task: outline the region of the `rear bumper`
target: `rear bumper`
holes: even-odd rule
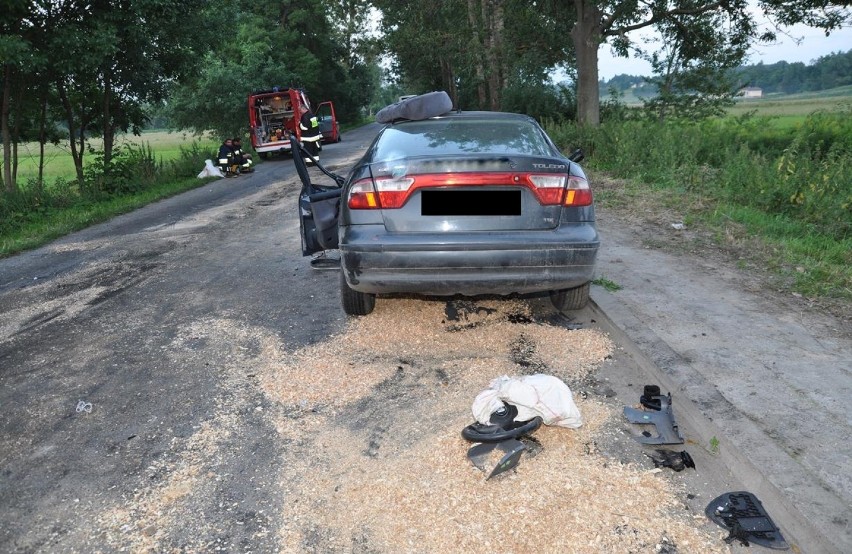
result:
[[[282,141],[267,143],[254,147],[255,151],[259,153],[289,151],[291,150],[291,145],[289,140],[285,140],[287,141]]]
[[[413,293],[443,295],[462,294],[466,295],[528,293],[577,287],[592,280],[599,244],[599,237],[593,223],[574,223],[550,231],[452,233],[387,233],[382,225],[356,225],[342,228],[340,248],[343,269],[350,287],[357,291],[369,293]]]

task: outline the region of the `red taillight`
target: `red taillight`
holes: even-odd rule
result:
[[[390,209],[402,207],[415,190],[423,188],[471,187],[478,186],[511,186],[529,188],[542,205],[582,206],[591,205],[592,201],[591,191],[586,180],[579,177],[562,174],[538,174],[498,172],[478,173],[465,173],[425,174],[394,178],[361,179],[351,186],[348,197],[348,206],[352,209]]]
[[[397,179],[391,178],[363,179],[353,184],[349,191],[348,200],[348,206],[352,209],[390,209],[402,207],[409,196],[411,185],[415,182],[414,178],[408,177]]]
[[[563,204],[565,206],[579,207],[580,206],[590,206],[593,202],[592,192],[587,181],[581,177],[573,176],[569,176]]]
[[[408,199],[410,190],[415,182],[415,178],[409,177],[401,178],[379,178],[375,179],[374,183],[378,193],[381,207],[390,209],[402,207]]]
[[[562,174],[531,174],[526,177],[534,189],[532,189],[542,205],[559,205],[562,201],[566,180],[566,175]]]
[[[348,207],[352,209],[377,209],[381,208],[378,196],[373,186],[371,179],[363,179],[353,184],[350,189],[348,195]]]

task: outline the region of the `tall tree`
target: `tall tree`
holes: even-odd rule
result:
[[[169,99],[169,111],[173,126],[202,132],[211,130],[222,137],[245,133],[247,125],[246,97],[251,91],[269,89],[274,86],[305,88],[313,100],[332,99],[347,105],[347,71],[339,61],[341,54],[334,41],[326,2],[322,0],[283,0],[270,3],[245,3],[220,14],[229,24],[229,31],[203,59],[202,69],[197,79],[175,87]]]
[[[332,29],[332,37],[336,51],[335,55],[342,70],[341,79],[328,89],[327,97],[335,99],[336,110],[339,118],[346,120],[358,119],[361,111],[367,108],[380,87],[381,77],[378,68],[381,48],[373,28],[373,23],[377,15],[369,0],[327,0],[326,4]]]
[[[747,39],[772,40],[775,35],[772,31],[760,33],[755,21],[756,14],[747,0],[659,0],[652,2],[641,0],[616,1],[612,0],[574,0],[574,21],[571,34],[576,55],[577,73],[578,123],[596,125],[600,122],[600,102],[598,88],[598,52],[601,45],[609,40],[618,54],[627,55],[632,45],[630,35],[634,31],[662,24],[673,26],[708,13],[714,13],[725,20],[724,25],[737,40]],[[787,26],[799,23],[821,28],[829,32],[852,20],[846,0],[758,0],[757,9],[778,26]]]
[[[26,62],[32,55],[28,34],[32,27],[26,20],[28,12],[28,2],[20,0],[11,0],[4,3],[4,15],[0,20],[0,69],[2,69],[2,99],[0,99],[0,135],[3,145],[3,181],[6,192],[14,193],[17,189],[14,168],[16,157],[13,153],[13,145],[14,141],[12,125],[10,119],[14,93],[21,90],[22,79],[24,79]]]
[[[737,88],[730,77],[732,69],[738,67],[746,54],[749,45],[747,32],[733,32],[725,26],[726,20],[717,10],[684,18],[663,20],[656,25],[661,37],[661,47],[651,52],[638,52],[649,61],[654,71],[654,77],[647,79],[650,83],[657,86],[658,94],[643,100],[646,110],[660,122],[670,116],[699,119],[714,115],[721,115],[726,107],[732,105]]]
[[[14,165],[17,159],[15,148],[20,138],[38,139],[42,145],[39,167],[43,166],[43,142],[57,138],[54,130],[59,123],[68,130],[70,151],[78,180],[84,182],[83,161],[89,135],[103,136],[105,167],[109,167],[116,131],[139,130],[144,121],[143,103],[158,101],[164,97],[168,84],[178,80],[200,59],[192,49],[197,45],[204,47],[205,30],[211,27],[199,21],[207,3],[197,0],[178,2],[171,0],[91,0],[83,3],[66,0],[6,1],[0,43],[3,65],[3,103],[2,116],[6,188],[14,189]],[[186,33],[186,21],[196,20],[198,30]]]
[[[502,109],[506,90],[512,86],[541,87],[546,83],[548,71],[571,56],[560,37],[565,33],[559,22],[542,11],[539,6],[523,0],[436,0],[427,2],[384,0],[373,0],[382,15],[382,28],[388,55],[392,55],[399,78],[415,93],[444,88],[458,105],[482,109]]]

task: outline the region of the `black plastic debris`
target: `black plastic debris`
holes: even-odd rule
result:
[[[490,424],[486,425],[476,422],[462,429],[462,436],[467,440],[473,442],[480,442],[495,443],[510,439],[517,439],[538,429],[542,423],[542,417],[537,417],[527,421],[513,421],[518,412],[517,407],[503,402],[503,408],[492,413],[490,417]]]
[[[526,447],[523,443],[515,439],[511,439],[497,443],[480,443],[475,445],[469,449],[467,456],[478,469],[488,473],[487,480],[499,474],[514,468],[518,463],[522,454]],[[499,455],[502,451],[503,455],[498,459],[495,458],[495,453]]]
[[[676,472],[679,472],[686,468],[696,468],[693,460],[691,456],[688,452],[684,451],[679,452],[657,449],[654,454],[646,454],[654,463],[657,468],[663,467],[670,468]]]
[[[656,397],[660,396],[661,392],[660,387],[656,385],[644,385],[643,393],[640,397],[640,404],[646,408],[658,411],[661,409],[661,402]]]
[[[655,403],[659,403],[659,411],[649,411],[641,410],[630,407],[624,407],[623,413],[630,423],[655,426],[657,433],[656,437],[645,430],[641,435],[633,435],[634,439],[641,443],[652,445],[675,444],[683,444],[684,440],[680,433],[672,411],[671,402],[671,394],[666,395],[653,395],[648,399]]]
[[[709,503],[705,510],[707,517],[720,526],[729,531],[729,535],[724,539],[726,543],[731,544],[735,541],[746,547],[752,543],[771,549],[786,550],[790,548],[781,533],[768,514],[760,501],[754,494],[744,491],[737,491],[723,494]]]
[[[502,408],[492,413],[487,426],[477,422],[469,425],[462,430],[462,435],[466,440],[477,443],[468,450],[467,456],[476,467],[488,474],[486,480],[516,467],[523,452],[527,449],[527,444],[520,439],[527,439],[526,435],[536,430],[542,423],[542,417],[537,417],[527,421],[513,421],[518,413],[517,407],[504,402]],[[532,444],[538,445],[536,452],[542,447],[535,440]]]

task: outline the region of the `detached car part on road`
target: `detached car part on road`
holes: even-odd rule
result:
[[[300,206],[303,255],[339,248],[341,256],[341,294],[344,311],[350,315],[368,315],[374,308],[376,294],[415,293],[430,295],[469,295],[549,292],[555,308],[562,310],[580,309],[587,304],[599,243],[591,188],[580,166],[561,154],[542,128],[529,116],[508,113],[451,111],[447,93],[437,92],[401,101],[382,111],[392,120],[379,134],[345,180],[318,167],[337,180],[333,187],[312,184],[301,151],[293,158],[303,182]]]

